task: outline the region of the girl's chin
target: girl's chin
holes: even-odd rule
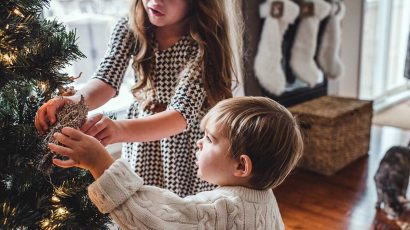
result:
[[[160,27],[163,26],[167,25],[166,24],[163,18],[159,17],[151,16],[149,17],[149,21],[150,21],[152,25]]]
[[[164,20],[150,19],[150,23],[155,26],[158,27],[162,27],[166,25],[163,21]]]

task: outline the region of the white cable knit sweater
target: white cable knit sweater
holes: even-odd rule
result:
[[[242,187],[220,187],[212,191],[202,192],[195,195],[182,198],[167,190],[151,186],[144,186],[141,178],[132,171],[125,159],[119,159],[110,166],[101,177],[89,186],[88,190],[91,201],[104,213],[110,213],[115,222],[119,224],[122,229],[176,229],[180,230],[189,229],[240,229],[247,230],[270,229],[285,229],[278,207],[276,200],[271,189],[265,190],[255,190]]]

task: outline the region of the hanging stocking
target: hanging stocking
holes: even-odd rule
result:
[[[323,74],[316,64],[314,58],[317,45],[317,38],[319,27],[319,22],[330,14],[331,5],[323,0],[311,0],[300,5],[301,13],[302,18],[299,23],[291,53],[290,65],[295,75],[300,79],[307,83],[311,87],[323,81]]]
[[[263,27],[260,41],[258,47],[258,51],[255,60],[254,68],[256,77],[263,88],[276,95],[280,95],[285,90],[286,80],[281,64],[282,56],[282,52],[281,48],[283,35],[289,24],[293,23],[299,13],[299,7],[294,3],[289,0],[268,0],[260,6],[260,15],[262,18],[266,18]]]
[[[281,34],[284,35],[288,28],[290,24],[293,24],[300,12],[299,7],[297,4],[292,1],[288,0],[280,0],[283,2],[284,6],[283,14],[281,18],[279,20],[279,25]]]
[[[335,79],[341,76],[343,72],[344,68],[343,64],[340,58],[341,37],[342,33],[341,24],[343,18],[345,14],[345,5],[341,1],[336,3],[332,4],[331,14],[329,18],[323,33],[321,42],[318,54],[318,63],[324,73],[326,77],[330,78]]]

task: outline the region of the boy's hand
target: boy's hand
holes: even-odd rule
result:
[[[84,124],[80,129],[84,133],[94,137],[101,142],[104,146],[118,142],[119,142],[118,138],[120,133],[120,128],[115,121],[114,121],[107,117],[102,114],[95,114],[87,119],[87,120]]]
[[[78,167],[89,170],[96,179],[113,163],[113,159],[101,143],[95,138],[85,134],[78,130],[68,127],[63,128],[61,133],[55,133],[54,137],[61,145],[57,145],[50,142],[48,145],[51,151],[70,158],[67,160],[53,159],[53,163],[58,166],[66,168],[69,167]]]

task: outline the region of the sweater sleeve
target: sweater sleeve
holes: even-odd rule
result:
[[[104,57],[101,62],[98,70],[94,73],[93,78],[99,79],[103,81],[111,86],[116,89],[116,95],[118,95],[121,84],[126,70],[130,61],[133,47],[135,43],[134,38],[132,34],[129,29],[128,22],[128,18],[124,17],[119,20],[115,26],[111,35],[110,41]]]
[[[192,196],[181,198],[175,194],[167,190],[151,186],[144,186],[142,180],[131,169],[126,160],[120,159],[115,162],[106,170],[102,176],[89,186],[88,190],[91,201],[95,204],[100,211],[104,213],[110,213],[112,218],[124,229],[145,229],[175,229],[179,228],[184,229],[220,229],[224,229],[233,224],[235,226],[240,219],[239,210],[242,206],[233,198],[214,191],[205,192]]]
[[[112,164],[97,180],[88,187],[88,193],[90,198],[92,202],[96,205],[100,212],[104,213],[108,213],[128,199],[139,189],[143,186],[143,180],[131,170],[130,165],[122,159],[119,159]]]

